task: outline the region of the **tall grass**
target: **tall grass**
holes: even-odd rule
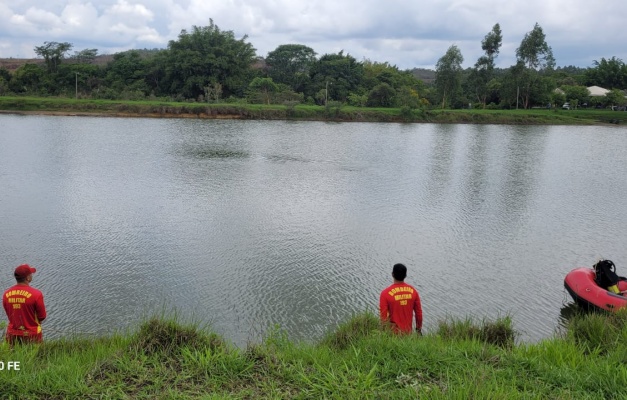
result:
[[[592,312],[584,314],[572,319],[568,323],[568,329],[565,337],[579,346],[582,350],[588,354],[608,355],[619,358],[627,363],[627,309],[621,309],[614,313],[600,312]]]
[[[442,337],[451,340],[476,340],[506,348],[510,348],[514,345],[517,335],[513,328],[511,317],[507,316],[493,321],[484,320],[477,324],[470,318],[463,320],[450,320],[441,321],[438,325],[437,334]]]

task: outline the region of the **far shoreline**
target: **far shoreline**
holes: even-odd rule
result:
[[[455,124],[537,125],[570,125],[575,126],[606,125],[624,125],[627,121],[627,113],[618,111],[591,109],[568,110],[556,109],[521,109],[515,110],[473,109],[428,109],[351,107],[336,103],[327,107],[323,106],[292,104],[281,105],[275,104],[266,105],[241,103],[215,103],[148,101],[123,101],[57,98],[19,97],[0,96],[0,114],[96,117],[141,118],[167,118],[225,120],[276,120],[299,121],[420,123]]]

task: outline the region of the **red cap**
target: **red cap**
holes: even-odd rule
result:
[[[14,275],[16,279],[23,279],[27,277],[27,276],[36,272],[36,269],[31,267],[27,264],[22,264],[15,269],[14,274]]]

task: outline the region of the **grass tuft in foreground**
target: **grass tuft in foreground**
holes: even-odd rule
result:
[[[209,330],[163,317],[150,319],[139,326],[136,333],[96,339],[70,339],[50,341],[40,345],[20,346],[11,350],[4,344],[0,345],[0,361],[20,361],[20,371],[0,370],[0,399],[114,398],[119,399],[302,399],[317,398],[340,399],[462,399],[473,398],[534,399],[627,398],[627,322],[627,315],[623,312],[615,314],[579,314],[572,317],[562,335],[534,344],[517,344],[510,317],[476,323],[470,319],[442,321],[434,333],[423,335],[396,335],[381,329],[376,316],[367,313],[355,316],[324,337],[319,343],[294,343],[279,329],[272,332],[260,343],[250,345],[244,349],[236,348]]]
[[[347,322],[338,327],[335,331],[329,333],[322,339],[321,344],[323,346],[327,346],[333,349],[344,350],[359,340],[370,335],[373,332],[380,330],[380,323],[378,319],[375,315],[369,313],[365,313],[354,317]]]
[[[133,338],[131,345],[134,350],[149,356],[154,355],[169,357],[180,355],[184,348],[206,348],[214,351],[219,348],[226,349],[226,344],[222,338],[215,334],[207,334],[196,326],[183,326],[172,320],[166,320],[153,318],[141,325],[139,331]]]
[[[495,322],[484,320],[479,324],[475,324],[470,318],[462,321],[456,320],[451,320],[443,321],[438,324],[437,334],[443,338],[450,340],[477,340],[486,343],[506,348],[510,348],[514,345],[517,334],[514,329],[510,316],[495,320]]]
[[[621,309],[614,313],[602,312],[581,313],[579,317],[570,320],[567,334],[567,338],[575,343],[588,354],[597,354],[604,355],[620,353],[625,355],[625,362],[627,362],[627,309]]]

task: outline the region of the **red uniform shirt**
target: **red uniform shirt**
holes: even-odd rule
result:
[[[7,336],[16,336],[27,337],[31,340],[37,341],[41,341],[42,337],[42,331],[40,323],[46,318],[46,311],[41,291],[30,286],[17,284],[5,291],[2,300],[3,306],[9,320],[7,331]]]
[[[416,329],[422,329],[422,311],[420,298],[417,290],[413,287],[405,283],[395,283],[382,291],[380,297],[380,319],[384,322],[390,322],[393,328],[396,332],[411,333],[412,329],[412,314],[415,314]]]

